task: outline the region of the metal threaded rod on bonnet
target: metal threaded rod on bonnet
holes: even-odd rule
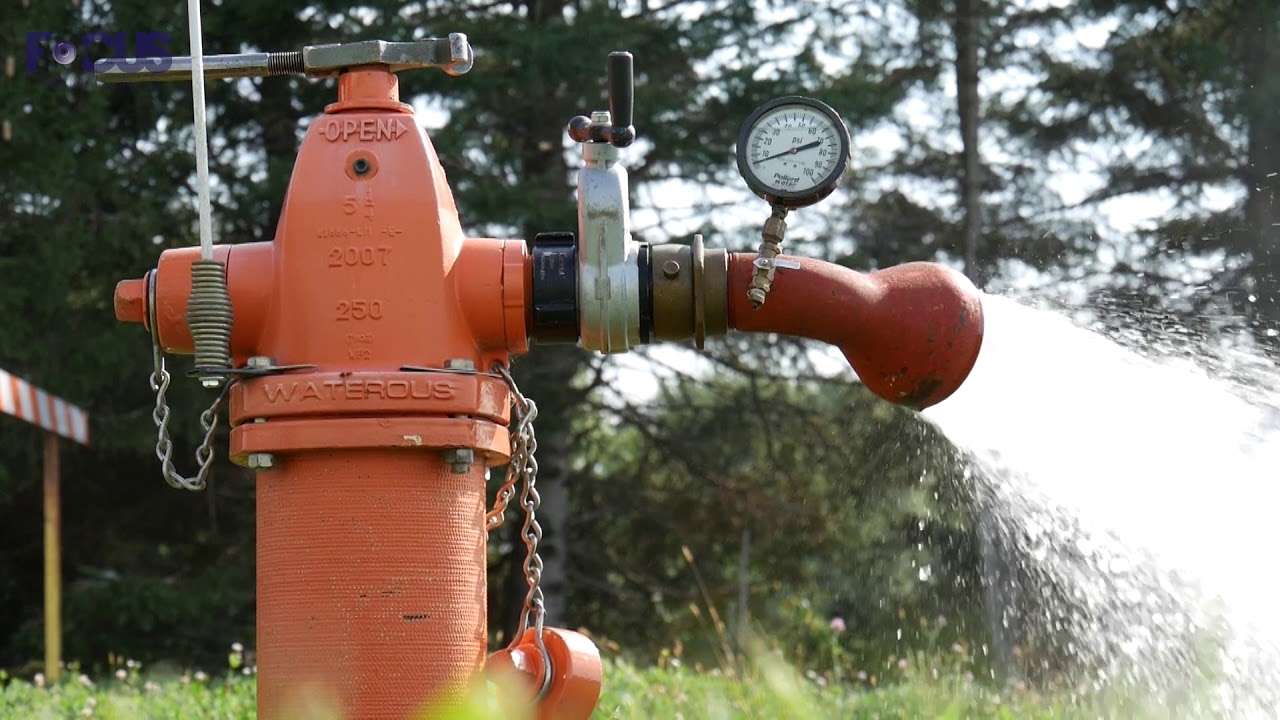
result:
[[[193,341],[195,366],[198,371],[213,373],[231,368],[231,355],[230,346],[232,327],[232,307],[227,285],[225,267],[220,261],[203,259],[192,263],[192,289],[187,308],[187,319]],[[200,376],[201,383],[207,387],[217,387],[222,381],[221,377],[212,374]]]
[[[271,52],[267,54],[266,74],[270,76],[292,74],[305,74],[303,53],[298,51],[290,52]]]

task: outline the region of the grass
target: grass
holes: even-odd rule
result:
[[[995,689],[958,674],[917,673],[905,681],[879,688],[826,685],[820,677],[806,678],[783,664],[763,658],[745,678],[735,678],[719,671],[699,672],[677,667],[643,669],[619,659],[605,660],[603,693],[593,718],[670,718],[674,720],[715,720],[735,718],[842,718],[888,720],[892,718],[1039,720],[1110,717],[1137,718],[1156,716],[1113,699],[1085,698],[1068,693],[1051,697],[1015,688]],[[235,670],[213,677],[200,673],[161,677],[145,672],[134,662],[104,681],[95,682],[73,671],[63,683],[45,687],[42,681],[0,677],[0,718],[31,720],[85,718],[113,720],[168,720],[175,718],[246,720],[255,717],[255,677]],[[489,692],[480,693],[464,708],[447,713],[424,716],[482,720],[513,717],[497,711]],[[301,715],[318,720],[338,717],[314,707]]]

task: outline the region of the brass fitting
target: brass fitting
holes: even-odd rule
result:
[[[770,261],[781,253],[781,247],[785,237],[787,208],[780,205],[775,205],[771,216],[764,224],[762,232],[762,241],[757,255],[767,262],[757,265],[748,290],[748,295],[753,309],[758,309],[764,305],[768,293],[771,288],[775,273],[775,266]]]
[[[728,253],[723,249],[705,249],[701,235],[695,235],[692,245],[666,244],[652,246],[650,264],[653,311],[653,340],[658,341],[684,340],[692,338],[697,348],[703,350],[706,336],[725,335],[728,331]]]

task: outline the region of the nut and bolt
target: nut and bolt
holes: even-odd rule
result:
[[[275,457],[268,453],[252,453],[247,456],[246,464],[250,469],[269,469],[273,467],[275,463]]]
[[[253,356],[248,358],[247,362],[247,366],[253,368],[269,368],[273,366],[274,362],[272,358],[264,356]]]
[[[449,448],[442,454],[445,462],[450,464],[453,474],[465,474],[469,472],[472,464],[475,460],[474,450],[470,448]]]
[[[454,358],[446,360],[445,364],[445,369],[473,371],[475,370],[475,365],[472,360],[460,358]]]
[[[224,378],[218,377],[204,377],[200,379],[201,387],[212,389],[221,387],[224,382]]]
[[[607,111],[593,111],[591,114],[591,121],[595,124],[599,124],[610,125],[612,122],[610,113]]]

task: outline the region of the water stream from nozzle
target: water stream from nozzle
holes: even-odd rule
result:
[[[990,296],[983,298],[986,326],[984,344],[972,375],[954,396],[924,414],[968,455],[975,503],[1009,549],[1019,595],[1031,604],[1006,610],[1043,633],[1059,636],[1076,684],[1082,691],[1107,689],[1138,697],[1169,717],[1271,718],[1280,714],[1280,565],[1275,560],[1280,537],[1280,379],[1276,364],[1242,350],[1205,353],[1178,349],[1173,342],[1117,340],[1076,325],[1065,316]]]

